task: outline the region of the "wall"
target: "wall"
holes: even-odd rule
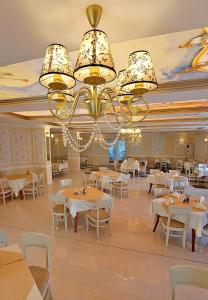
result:
[[[152,165],[155,158],[167,158],[171,159],[173,167],[178,159],[186,160],[188,157],[187,148],[188,144],[196,145],[196,132],[189,132],[187,133],[143,133],[141,143],[135,144],[128,142],[126,144],[126,153],[127,157],[134,157],[138,158],[144,155],[148,160],[149,164]],[[94,141],[87,150],[81,154],[81,159],[87,159],[90,163],[100,165],[108,163],[108,156],[107,151],[102,148]],[[106,140],[110,138],[110,135],[105,135]],[[84,138],[82,143],[86,143],[86,138]]]
[[[0,127],[0,171],[12,172],[15,170],[20,170],[36,168],[45,168],[46,160],[46,154],[45,133],[44,129],[30,128],[22,128],[10,127],[2,125]]]
[[[196,138],[195,156],[196,159],[200,161],[208,163],[208,142],[205,142],[204,139],[207,138],[208,138],[208,130],[207,132],[203,132],[197,133]]]

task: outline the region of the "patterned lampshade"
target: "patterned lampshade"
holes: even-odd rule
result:
[[[132,93],[137,95],[141,95],[150,91],[158,87],[154,69],[151,58],[149,52],[145,50],[140,50],[142,51],[137,51],[130,54],[129,57],[128,65],[126,69],[126,75],[125,79],[123,83],[122,90],[126,93]]]
[[[45,87],[49,89],[58,90],[64,90],[72,88],[75,84],[75,80],[73,76],[73,72],[70,60],[69,59],[68,53],[66,48],[62,45],[58,44],[52,44],[48,46],[42,67],[41,75],[40,76],[39,80],[41,84]]]
[[[52,95],[53,100],[59,101],[58,100],[66,98],[67,101],[74,101],[75,97],[74,98],[74,93],[73,89],[71,89],[69,90],[55,91],[55,92],[52,90],[49,91],[47,95],[48,95],[49,98]],[[64,93],[64,97],[63,95]]]
[[[74,72],[74,76],[78,81],[83,82],[87,84],[94,85],[99,85],[104,84],[111,81],[115,79],[116,73],[114,68],[114,64],[107,38],[106,34],[102,31],[94,29],[85,33],[82,41],[79,53]]]
[[[127,93],[122,90],[122,87],[124,83],[125,77],[125,70],[121,70],[121,72],[120,70],[117,77],[116,90],[116,94],[119,101],[124,104],[132,99],[134,95],[131,93]]]

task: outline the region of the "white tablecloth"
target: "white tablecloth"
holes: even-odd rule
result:
[[[9,187],[10,187],[17,198],[19,191],[23,189],[25,185],[27,185],[29,181],[25,178],[22,178],[18,179],[8,180]]]
[[[69,210],[72,217],[74,218],[78,212],[85,211],[95,208],[95,205],[89,201],[83,200],[79,200],[71,199],[67,198],[67,203],[66,205]],[[103,201],[104,206],[107,207],[108,205],[108,207],[112,206],[112,197],[109,195],[105,193],[104,193],[101,199],[99,200]],[[63,190],[61,190],[57,192],[59,193],[63,193]]]
[[[167,173],[163,174],[165,175],[156,174],[148,175],[147,180],[148,183],[153,184],[159,184],[164,185],[169,188],[169,191],[172,192],[173,192],[175,178],[179,177],[177,176],[176,175],[174,179],[172,175],[171,176]],[[186,176],[185,182],[185,186],[189,186],[188,178]]]
[[[195,229],[196,231],[196,235],[197,237],[201,237],[201,232],[203,228],[208,222],[208,216],[206,211],[200,212],[202,211],[197,212],[193,211],[195,212],[191,212],[189,224],[189,227]],[[152,201],[152,213],[155,214],[162,216],[168,217],[167,211],[163,205],[161,204],[165,201],[167,201],[166,199],[162,198],[157,198]],[[174,218],[174,219],[183,223],[185,221],[182,215],[181,217]]]
[[[30,291],[26,299],[24,300],[43,300],[43,299],[35,283],[35,281],[33,285],[33,286]],[[0,249],[2,250],[14,252],[18,252],[19,253],[21,252],[19,246],[16,244],[14,244],[7,247],[3,248]],[[0,298],[1,300],[1,296]],[[20,275],[21,277],[21,274]]]
[[[202,177],[205,176],[206,177],[207,176],[208,178],[208,168],[204,169],[198,169],[198,177]]]

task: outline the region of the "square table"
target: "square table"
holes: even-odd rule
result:
[[[97,201],[103,201],[110,206],[112,206],[112,197],[109,195],[95,188],[91,187],[86,187],[85,190],[85,195],[83,192],[83,187],[79,187],[81,188],[68,188],[61,190],[57,192],[60,193],[64,195],[67,201],[66,206],[69,210],[71,215],[75,220],[74,226],[74,232],[77,232],[78,222],[78,218],[79,212],[84,211],[90,210],[95,208]]]
[[[192,250],[194,253],[195,249],[195,240],[196,236],[201,238],[201,233],[203,228],[208,222],[208,216],[207,211],[199,209],[192,208],[191,214],[190,215],[189,226],[192,230]],[[168,214],[166,206],[164,205],[167,200],[166,198],[163,197],[152,200],[152,213],[156,215],[156,219],[153,231],[154,233],[156,229],[159,222],[160,216],[168,217]],[[173,219],[183,223],[183,218],[184,217],[180,216]]]

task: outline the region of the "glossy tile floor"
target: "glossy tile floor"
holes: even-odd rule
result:
[[[59,179],[56,179],[52,186],[45,186],[44,195],[34,201],[30,198],[23,200],[8,201],[5,207],[0,204],[0,227],[8,232],[9,244],[20,243],[20,232],[31,231],[43,232],[51,235],[53,244],[52,259],[52,272],[51,277],[54,300],[159,300],[170,300],[170,291],[169,270],[170,266],[178,264],[189,264],[208,267],[208,251],[205,246],[207,241],[203,238],[195,253],[191,253],[191,245],[190,232],[187,241],[186,250],[181,249],[181,239],[170,239],[169,248],[165,250],[165,242],[159,226],[156,233],[152,232],[154,219],[151,213],[151,202],[153,195],[147,193],[148,187],[145,178],[136,178],[130,180],[128,197],[121,201],[118,197],[114,199],[112,230],[111,237],[106,229],[102,229],[100,239],[96,240],[96,234],[94,230],[86,232],[84,218],[80,220],[77,234],[73,232],[73,225],[69,219],[69,229],[66,233],[62,227],[53,231],[52,226],[48,194],[59,189]],[[208,299],[208,292],[197,288],[179,287],[177,291],[177,300],[187,299],[200,300]],[[81,182],[81,176],[77,173],[73,173],[68,177],[73,179],[73,185],[78,187]],[[41,258],[38,254],[35,260]]]

